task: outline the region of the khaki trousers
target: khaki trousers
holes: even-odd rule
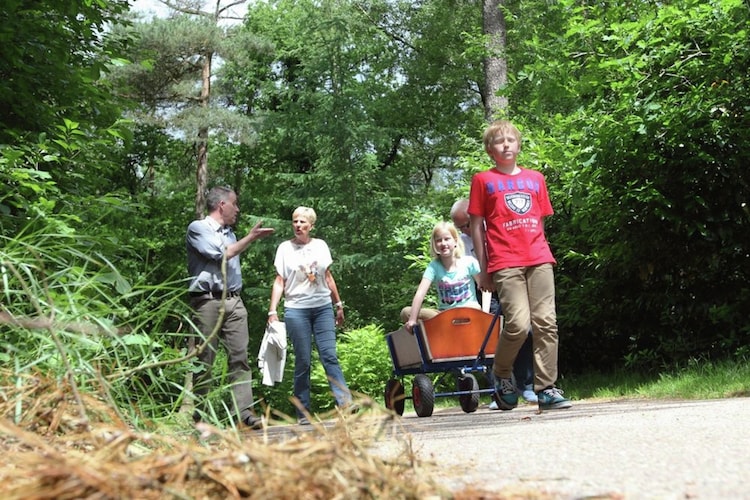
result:
[[[436,316],[439,312],[438,310],[430,308],[421,308],[418,315],[418,319],[420,319],[423,321],[427,320]],[[401,309],[400,316],[401,323],[405,323],[409,318],[411,314],[412,308],[411,306],[407,306]]]
[[[212,369],[220,343],[226,348],[228,377],[231,384],[234,417],[244,421],[253,414],[253,405],[252,374],[248,359],[248,347],[249,339],[247,311],[240,297],[226,298],[224,317],[218,335],[198,357],[198,364],[203,370],[193,374],[194,392],[198,399],[196,406],[203,411],[207,410],[203,404],[213,384]],[[221,300],[203,297],[198,299],[191,299],[191,304],[195,312],[194,320],[203,337],[196,340],[199,345],[211,334],[219,319]]]
[[[543,264],[537,266],[508,268],[495,272],[493,276],[504,317],[504,327],[496,346],[493,370],[494,375],[499,378],[511,378],[514,361],[528,335],[529,324],[533,330],[534,390],[537,392],[554,385],[558,376],[558,333],[556,317],[554,275],[552,264]]]

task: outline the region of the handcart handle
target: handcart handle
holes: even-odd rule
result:
[[[496,324],[501,313],[501,308],[497,307],[492,320],[489,327],[479,351],[477,358],[477,363],[484,360],[486,356],[485,353],[485,349],[495,325]]]

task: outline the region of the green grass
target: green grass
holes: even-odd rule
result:
[[[745,360],[714,362],[693,360],[685,366],[665,369],[658,373],[647,373],[621,368],[609,373],[598,373],[578,374],[560,378],[558,385],[564,392],[565,396],[573,400],[622,399],[713,399],[735,397],[750,397],[750,362]],[[457,406],[458,400],[454,397],[443,397],[435,399],[435,406],[441,408]],[[453,381],[449,376],[435,391],[448,391],[455,390]],[[407,377],[406,384],[407,394],[411,389],[411,379]],[[480,387],[486,387],[484,377],[479,374]],[[489,395],[482,394],[482,403],[489,402]]]
[[[560,380],[559,385],[565,390],[565,395],[573,399],[623,398],[672,399],[708,399],[750,396],[750,364],[745,360],[714,362],[697,360],[689,362],[687,366],[671,368],[654,374],[645,374],[622,369],[606,374],[596,374],[576,375]]]

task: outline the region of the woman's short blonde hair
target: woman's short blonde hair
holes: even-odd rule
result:
[[[461,258],[464,254],[464,246],[462,241],[456,228],[452,223],[443,221],[438,223],[435,225],[430,238],[430,253],[433,259],[439,258],[439,251],[436,246],[435,239],[438,233],[449,232],[456,242],[456,246],[454,250],[454,258]]]
[[[520,131],[510,122],[506,120],[499,120],[491,123],[485,130],[483,134],[483,140],[485,151],[489,153],[493,140],[498,133],[507,134],[514,136],[520,147],[522,139]]]
[[[296,219],[298,217],[304,217],[312,225],[314,225],[317,219],[316,211],[312,208],[303,206],[299,206],[294,210],[292,215],[292,219]]]

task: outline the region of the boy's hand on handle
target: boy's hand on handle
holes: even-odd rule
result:
[[[495,291],[495,286],[491,276],[485,271],[481,271],[479,275],[479,286],[482,291],[487,291],[491,292]]]

